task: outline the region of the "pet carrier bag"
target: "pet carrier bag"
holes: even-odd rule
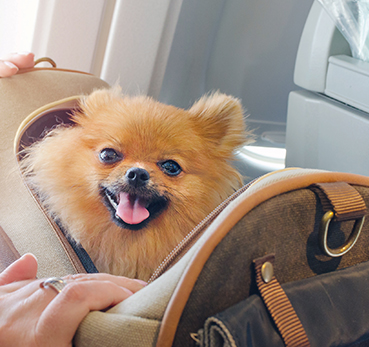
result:
[[[364,345],[369,336],[368,299],[368,242],[369,225],[364,221],[369,197],[369,177],[352,174],[290,168],[266,175],[249,183],[225,201],[192,230],[187,236],[168,256],[153,275],[148,285],[123,302],[105,312],[96,311],[89,313],[80,326],[74,339],[75,346],[323,346]],[[19,150],[41,136],[45,130],[61,122],[69,123],[69,111],[77,106],[78,95],[89,93],[95,88],[105,87],[106,83],[91,75],[52,68],[33,68],[10,78],[0,79],[2,143],[0,219],[0,263],[3,268],[26,252],[33,252],[39,260],[39,277],[62,276],[71,273],[91,271],[87,255],[82,253],[67,240],[54,221],[49,218],[22,180],[17,163]]]

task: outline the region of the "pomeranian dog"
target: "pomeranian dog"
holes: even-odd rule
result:
[[[231,165],[235,150],[244,144],[248,137],[241,104],[237,99],[218,93],[203,97],[190,108],[186,110],[163,104],[145,96],[131,97],[123,96],[118,87],[107,90],[98,90],[80,100],[80,108],[73,115],[74,126],[57,126],[42,140],[34,144],[27,150],[21,165],[28,184],[36,193],[50,215],[62,225],[63,229],[87,251],[99,271],[147,280],[161,262],[186,234],[220,203],[242,185],[242,177]]]

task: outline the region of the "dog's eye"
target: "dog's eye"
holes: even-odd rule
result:
[[[106,148],[102,150],[99,155],[99,158],[102,163],[111,164],[115,163],[121,160],[122,158],[122,154],[111,148]]]
[[[169,160],[159,163],[159,165],[164,172],[165,173],[170,176],[175,176],[179,175],[182,170],[182,169],[178,163],[172,160]]]

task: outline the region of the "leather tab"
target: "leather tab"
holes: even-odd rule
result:
[[[256,282],[262,298],[278,329],[287,347],[308,347],[310,344],[306,333],[289,299],[274,275],[269,278],[270,272],[274,265],[274,255],[267,255],[267,256],[254,260],[256,276]]]
[[[343,221],[361,219],[366,213],[366,206],[363,199],[356,189],[345,182],[334,182],[332,183],[316,183],[310,187],[319,197],[323,207],[324,212],[333,211],[335,216],[333,220],[336,221]]]
[[[0,226],[0,273],[4,270],[12,263],[16,260],[20,258],[20,255],[11,240],[2,228]]]

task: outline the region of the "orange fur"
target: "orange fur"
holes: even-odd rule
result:
[[[81,110],[74,115],[75,126],[69,127],[60,126],[52,131],[41,141],[31,147],[22,163],[28,182],[36,191],[49,213],[58,219],[71,236],[85,248],[100,271],[147,280],[159,264],[183,237],[211,211],[242,184],[241,175],[230,165],[234,150],[244,144],[247,137],[242,108],[237,99],[218,93],[202,98],[189,109],[185,110],[162,104],[147,97],[122,97],[117,87],[110,90],[100,90],[81,100]],[[150,175],[149,188],[168,199],[167,208],[139,231],[123,228],[112,221],[111,215],[104,203],[100,190],[100,185],[119,187],[125,184],[125,172],[132,167],[144,168]],[[98,154],[104,148],[112,148],[123,155],[122,160],[112,164],[102,163]],[[170,159],[176,161],[183,170],[177,176],[169,176],[159,168],[158,162]]]

